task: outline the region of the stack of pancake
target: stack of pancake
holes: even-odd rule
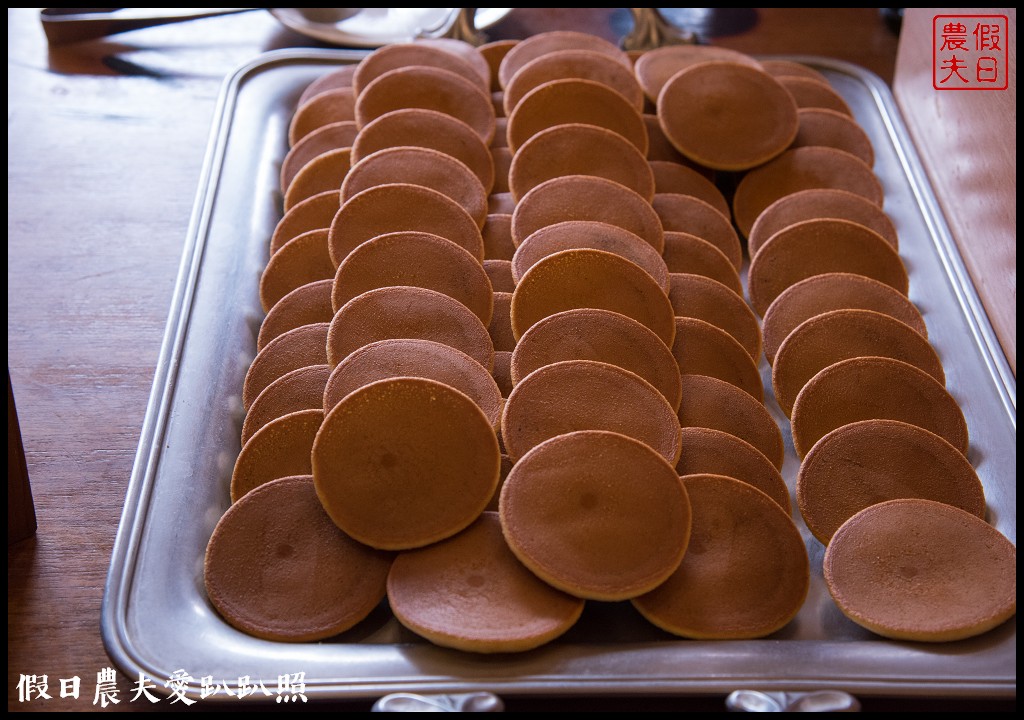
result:
[[[665,47],[633,58],[593,35],[560,31],[476,48],[447,39],[388,46],[311,84],[299,100],[281,169],[282,211],[259,288],[265,318],[242,393],[246,417],[231,486],[232,506],[211,538],[206,565],[207,594],[228,622],[257,636],[298,642],[331,637],[358,624],[385,596],[401,624],[437,644],[478,652],[523,651],[554,639],[573,626],[587,601],[630,601],[652,624],[688,638],[751,638],[771,634],[795,618],[809,587],[808,559],[782,478],[783,436],[766,405],[758,364],[763,351],[778,370],[777,397],[793,397],[794,439],[809,468],[836,417],[832,345],[820,339],[843,336],[860,353],[863,334],[882,337],[896,359],[859,361],[836,382],[856,388],[882,362],[938,384],[942,370],[929,346],[906,339],[920,316],[904,297],[906,282],[871,168],[871,146],[839,97],[807,68],[705,47]],[[849,287],[842,297],[871,297],[820,311],[803,288],[822,279]],[[765,317],[765,335],[743,295],[741,234],[750,238],[750,304]],[[831,498],[822,526],[837,519]],[[731,204],[719,187],[737,186]]]

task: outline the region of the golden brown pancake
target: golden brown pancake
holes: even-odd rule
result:
[[[351,148],[342,148],[328,151],[314,158],[301,168],[292,181],[285,194],[283,207],[286,212],[300,202],[320,193],[330,191],[340,187],[350,168]]]
[[[689,66],[671,77],[658,95],[658,116],[666,136],[683,155],[704,166],[722,170],[745,170],[765,163],[784,152],[796,135],[798,127],[796,104],[780,82],[755,67],[731,62],[707,62]]]
[[[751,261],[748,276],[748,286],[751,305],[762,316],[772,301],[790,286],[808,277],[827,273],[844,272],[863,275],[881,281],[905,295],[908,289],[908,276],[898,253],[877,233],[861,225],[840,219],[820,219],[800,222],[776,233],[761,247]]]
[[[320,229],[307,232],[289,241],[277,252],[273,254],[265,267],[260,280],[260,300],[265,312],[269,311],[275,304],[292,291],[307,284],[332,277],[334,270],[328,248],[328,230]]]
[[[673,634],[695,639],[747,639],[767,636],[788,624],[799,612],[809,590],[809,560],[799,530],[787,514],[767,495],[740,481],[723,476],[703,474],[684,477],[683,482],[691,501],[693,516],[690,546],[679,567],[666,583],[632,602],[650,622]]]
[[[793,97],[800,109],[812,108],[833,110],[852,118],[852,112],[847,104],[839,94],[827,83],[812,78],[792,76],[782,76],[777,79]]]
[[[261,325],[257,341],[257,350],[261,350],[271,341],[283,333],[295,328],[314,323],[329,323],[333,317],[334,313],[331,303],[332,278],[306,284],[290,292],[275,304],[267,314]]]
[[[902,499],[871,506],[847,521],[834,536],[824,556],[824,577],[830,592],[840,610],[851,620],[875,633],[895,639],[934,642],[952,641],[979,635],[1003,623],[1016,613],[1016,550],[1012,543],[994,528],[972,514],[951,506],[923,499]]]
[[[288,137],[290,146],[295,146],[301,139],[320,128],[333,123],[355,120],[355,96],[351,87],[344,87],[317,94],[298,107],[290,122]]]
[[[643,197],[615,182],[592,176],[569,176],[550,180],[534,188],[516,204],[512,220],[512,237],[516,247],[531,234],[543,227],[568,220],[586,220],[604,222],[626,229],[641,237],[660,253],[664,248],[664,232],[656,212]]]
[[[603,84],[619,93],[639,111],[643,108],[643,92],[631,70],[612,57],[590,50],[565,50],[541,56],[524,65],[516,74],[504,92],[503,101],[505,114],[510,116],[523,97],[535,88],[547,82],[565,79],[583,79]]]
[[[675,317],[676,331],[672,351],[682,374],[704,375],[720,379],[739,387],[760,402],[764,403],[764,392],[760,374],[754,361],[741,344],[724,330],[703,320],[689,317]]]
[[[907,325],[886,315],[869,310],[841,309],[815,316],[798,326],[783,342],[775,358],[772,375],[772,382],[776,399],[781,409],[788,415],[799,392],[808,381],[822,369],[839,361],[854,357],[871,356],[894,358],[910,364],[926,372],[941,384],[945,385],[945,375],[938,355],[926,339]]]
[[[483,263],[483,268],[489,279],[494,292],[513,293],[516,282],[512,273],[512,263],[508,260],[501,260],[485,259]]]
[[[690,507],[684,487],[674,469],[664,458],[642,442],[615,432],[585,431],[559,435],[535,447],[514,465],[503,487],[499,503],[502,530],[513,553],[542,580],[577,597],[608,601],[629,599],[657,587],[680,565],[690,537]]]
[[[299,327],[282,334],[267,344],[255,357],[246,374],[242,394],[242,404],[244,409],[248,410],[252,403],[265,387],[278,378],[296,369],[313,365],[327,364],[327,341],[328,323],[317,323]]]
[[[324,416],[323,411],[317,408],[298,411],[276,418],[255,432],[244,445],[236,461],[232,475],[230,492],[232,502],[236,502],[257,487],[276,479],[296,475],[306,475],[310,473],[310,450]]]
[[[796,488],[798,506],[807,526],[818,540],[826,546],[841,525],[858,512],[877,503],[900,498],[923,498],[956,506],[982,519],[985,515],[985,499],[982,485],[974,469],[964,455],[942,438],[920,427],[892,420],[866,420],[845,425],[825,435],[809,452],[800,467]]]
[[[515,39],[503,40],[493,41],[480,46],[477,49],[481,56],[485,59],[489,66],[490,72],[490,87],[491,91],[501,91],[501,85],[498,78],[499,66],[507,53],[521,41]]]
[[[487,192],[479,180],[464,163],[445,153],[427,148],[403,146],[381,150],[366,157],[352,167],[341,185],[343,203],[358,193],[377,186],[398,183],[406,183],[429,188],[442,193],[457,203],[482,227],[487,215]]]
[[[377,381],[350,394],[327,415],[312,447],[312,472],[318,495],[331,520],[359,542],[382,549],[401,550],[428,545],[458,533],[477,518],[490,500],[499,479],[500,454],[494,429],[480,408],[461,392],[433,380],[406,377]]]
[[[379,235],[395,232],[412,231],[431,233],[452,241],[467,250],[479,260],[483,260],[483,242],[478,223],[459,204],[440,192],[421,186],[400,183],[370,188],[349,199],[336,214],[331,224],[328,244],[332,260],[336,267],[360,244]]]
[[[672,273],[669,297],[676,317],[695,318],[711,324],[727,332],[744,348],[756,364],[760,360],[761,346],[761,331],[755,315],[740,295],[720,282],[704,276],[685,273]]]
[[[652,204],[659,217],[666,232],[682,232],[694,235],[710,242],[722,251],[729,259],[738,272],[742,266],[743,254],[741,244],[729,218],[721,213],[708,203],[694,196],[675,194],[659,194],[654,197]]]
[[[520,69],[533,60],[549,53],[566,50],[587,50],[602,53],[614,59],[628,69],[633,67],[627,56],[617,47],[606,40],[587,33],[571,31],[550,31],[533,35],[510,49],[501,62],[498,73],[499,82],[502,88],[506,88]]]
[[[679,72],[695,64],[713,61],[737,63],[760,69],[760,63],[752,57],[736,51],[725,48],[701,45],[667,45],[648,51],[635,61],[634,72],[647,98],[656,104],[661,91],[671,78]]]
[[[785,456],[781,431],[768,410],[748,393],[728,382],[704,375],[683,375],[681,379],[682,387],[682,401],[677,415],[682,427],[703,427],[727,432],[749,443],[766,456],[776,468],[781,470]]]
[[[260,429],[274,420],[290,413],[305,410],[323,408],[324,388],[331,371],[329,366],[325,364],[305,367],[287,373],[266,387],[255,399],[246,414],[242,429],[241,440],[243,445]]]
[[[665,232],[664,237],[665,245],[663,256],[670,273],[670,287],[672,275],[684,273],[700,275],[718,281],[740,296],[744,295],[740,275],[727,256],[710,242],[691,234],[678,232]]]
[[[729,205],[719,189],[701,173],[685,165],[675,162],[651,160],[649,163],[655,178],[655,193],[660,194],[670,193],[693,196],[711,205],[728,219],[731,213]]]
[[[468,124],[450,115],[433,110],[418,108],[404,108],[387,113],[362,127],[353,144],[352,161],[356,163],[377,151],[395,147],[405,146],[430,148],[450,155],[470,168],[489,193],[494,183],[494,164],[487,146]]]
[[[509,171],[509,187],[514,199],[519,200],[530,190],[547,180],[566,175],[579,175],[603,177],[623,185],[649,201],[654,197],[654,176],[643,154],[620,135],[606,129],[592,125],[570,123],[547,128],[536,133],[523,143],[515,153]]]
[[[221,616],[237,629],[259,638],[279,642],[311,642],[331,637],[350,629],[364,619],[383,600],[391,557],[355,542],[335,527],[320,505],[310,475],[278,479],[259,488],[228,509],[215,528],[205,553],[204,574],[206,594]]]
[[[587,80],[567,79],[547,82],[535,88],[525,95],[508,118],[507,132],[509,149],[514,153],[536,134],[543,130],[562,124],[586,124],[598,126],[620,135],[637,148],[642,156],[646,156],[648,145],[647,133],[640,112],[616,91],[603,84]]]
[[[667,267],[663,258],[644,240],[628,230],[601,222],[578,220],[556,223],[539,229],[524,240],[516,250],[511,265],[513,277],[517,280],[523,277],[530,268],[545,257],[564,250],[587,248],[606,251],[619,255],[641,267],[655,280],[662,289],[667,291],[669,286]]]
[[[798,222],[814,219],[833,218],[849,220],[874,230],[889,242],[898,251],[898,236],[892,221],[879,206],[859,195],[839,189],[808,189],[781,198],[768,207],[759,215],[748,236],[748,248],[751,259],[769,238],[779,231]]]
[[[799,112],[799,130],[791,147],[816,146],[827,146],[848,152],[858,157],[869,166],[874,165],[874,151],[871,142],[863,128],[850,116],[834,110],[822,108],[802,108]]]
[[[489,213],[482,231],[485,259],[511,261],[513,257],[516,247],[512,240],[511,228],[512,214],[505,214]]]
[[[357,95],[361,94],[373,80],[390,71],[403,69],[414,66],[425,66],[445,70],[453,73],[489,92],[489,85],[467,61],[457,55],[422,42],[388,44],[377,49],[362,59],[356,68],[353,78],[353,87]]]
[[[512,353],[508,351],[496,351],[494,355],[494,366],[492,371],[492,375],[499,387],[503,398],[507,398],[513,389],[510,366]]]
[[[755,221],[763,210],[782,197],[804,190],[818,188],[831,188],[845,190],[863,196],[881,208],[883,201],[883,188],[870,167],[858,158],[838,149],[825,147],[800,147],[788,151],[772,161],[747,173],[737,186],[733,199],[733,217],[739,230],[744,236],[748,236]]]
[[[589,307],[615,311],[634,319],[655,332],[669,346],[675,335],[674,315],[668,297],[654,279],[637,265],[615,254],[593,249],[564,250],[549,256],[534,265],[519,281],[513,294],[511,313],[512,328],[517,340],[535,323],[555,313],[576,308]]]
[[[769,363],[773,363],[777,350],[789,333],[804,321],[816,315],[833,310],[848,308],[871,310],[888,315],[906,324],[923,336],[927,338],[927,329],[919,311],[903,294],[879,281],[859,275],[844,273],[829,273],[810,277],[791,286],[776,298],[765,312],[763,326],[764,350]]]
[[[645,443],[673,464],[679,460],[680,426],[671,405],[655,387],[632,372],[610,364],[587,360],[573,360],[554,363],[540,368],[516,383],[505,405],[502,420],[502,437],[509,456],[517,462],[531,449],[550,438],[578,430],[607,430],[623,434]]]
[[[782,60],[761,60],[761,65],[762,69],[769,74],[775,77],[783,77],[790,76],[807,77],[827,83],[828,81],[825,75],[814,69],[804,64],[792,61]]]
[[[449,345],[465,353],[489,370],[493,364],[493,346],[485,325],[469,308],[447,295],[430,289],[416,287],[397,286],[380,288],[366,292],[352,299],[339,310],[332,321],[326,340],[326,361],[334,368],[352,352],[369,343],[387,339],[425,339]]]
[[[320,193],[301,202],[287,212],[278,223],[272,236],[270,244],[270,254],[274,254],[289,241],[302,234],[315,230],[329,228],[334,217],[340,206],[340,185],[339,190]]]
[[[496,291],[493,294],[493,303],[494,311],[488,327],[488,331],[496,351],[513,351],[516,345],[516,340],[512,331],[510,316],[512,297],[512,293]]]
[[[496,513],[487,512],[461,534],[432,546],[400,554],[392,567],[387,584],[389,604],[397,619],[407,628],[438,645],[471,652],[489,653],[520,652],[536,648],[560,636],[575,624],[583,609],[584,601],[554,589],[525,568],[508,548]]]
[[[349,394],[376,381],[398,377],[421,377],[441,382],[462,392],[479,406],[494,428],[498,427],[502,406],[502,399],[499,389],[487,369],[464,353],[450,346],[428,340],[410,339],[392,339],[371,343],[353,352],[331,371],[320,394],[320,405],[327,414]]]
[[[289,186],[296,175],[306,164],[322,154],[330,151],[351,147],[357,135],[357,129],[354,121],[341,121],[322,127],[306,136],[290,149],[282,163],[280,175],[280,183],[282,192],[286,192]]]
[[[745,441],[729,433],[708,428],[688,427],[682,429],[682,444],[680,458],[676,465],[676,470],[680,476],[703,474],[723,475],[745,482],[769,496],[789,515],[792,511],[789,492],[781,473],[764,454]]]
[[[360,129],[389,112],[406,108],[419,108],[441,112],[452,116],[468,124],[485,144],[489,143],[495,132],[495,115],[489,95],[477,85],[450,71],[424,66],[412,66],[389,71],[374,79],[358,96],[355,107],[355,119]]]
[[[345,65],[326,74],[315,80],[306,87],[299,99],[297,106],[300,106],[317,94],[330,90],[351,87],[356,64]]]
[[[944,386],[922,370],[903,362],[889,358],[873,357],[859,357],[838,362],[820,371],[801,390],[794,404],[791,418],[794,446],[798,456],[803,458],[818,440],[834,429],[858,420],[891,419],[913,424],[940,435],[965,455],[968,448],[968,429],[960,407]]]
[[[515,384],[540,367],[567,360],[592,360],[612,364],[635,373],[658,389],[672,407],[678,409],[681,398],[681,390],[679,369],[671,350],[650,330],[634,320],[618,313],[600,309],[584,308],[554,314],[533,325],[522,337],[512,353],[511,376]]]
[[[378,236],[357,246],[340,265],[335,276],[332,293],[332,304],[336,312],[349,301],[367,291],[390,286],[411,286],[436,290],[457,300],[471,310],[485,324],[490,322],[493,304],[491,284],[480,262],[465,249],[446,239],[429,233],[413,232],[398,232]]]

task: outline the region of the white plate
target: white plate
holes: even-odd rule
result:
[[[335,45],[354,47],[377,47],[385,44],[411,41],[422,33],[441,28],[458,8],[372,8],[324,9],[325,15],[322,22],[311,9],[273,8],[269,10],[278,21],[295,32]],[[484,29],[497,23],[510,12],[512,8],[476,8],[475,24],[477,28]],[[351,10],[342,20],[333,21],[332,14],[339,10]]]

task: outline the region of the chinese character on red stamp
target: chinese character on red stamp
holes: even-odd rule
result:
[[[936,15],[933,19],[933,85],[936,90],[1004,90],[1008,88],[1008,18],[1003,15]]]

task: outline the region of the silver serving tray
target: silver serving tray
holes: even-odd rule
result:
[[[822,548],[794,515],[806,539],[812,570],[810,595],[795,621],[766,640],[715,642],[681,640],[653,628],[627,603],[590,602],[579,624],[558,642],[524,654],[482,656],[435,647],[401,628],[384,605],[356,628],[329,642],[303,644],[272,643],[244,635],[222,621],[204,595],[203,558],[209,536],[229,502],[229,483],[243,420],[240,393],[262,319],[257,287],[281,205],[278,177],[289,121],[302,89],[319,75],[363,57],[354,51],[307,50],[269,53],[240,68],[226,82],[220,100],[133,473],[114,550],[102,610],[102,633],[109,656],[132,679],[142,674],[159,684],[181,669],[194,678],[187,691],[197,698],[204,675],[233,687],[241,675],[261,680],[273,690],[280,675],[303,673],[309,699],[370,698],[395,691],[452,692],[487,690],[506,695],[648,695],[725,694],[740,687],[767,690],[841,689],[860,695],[952,697],[1013,697],[1016,685],[1016,619],[976,639],[937,645],[883,640],[848,621],[833,605],[821,577]],[[984,483],[991,523],[1016,542],[1016,384],[953,242],[888,87],[873,74],[849,64],[821,58],[792,57],[824,72],[872,139],[877,157],[875,169],[885,188],[885,209],[900,232],[900,253],[910,273],[910,296],[924,315],[932,341],[945,366],[948,387],[963,409],[971,434],[970,458]],[[788,453],[783,473],[792,491],[798,466],[785,417],[769,396],[768,405],[784,430]],[[770,396],[770,371],[762,358],[762,377]],[[228,699],[222,691],[206,701]]]

